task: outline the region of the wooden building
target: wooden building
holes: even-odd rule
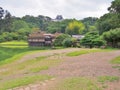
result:
[[[38,32],[31,33],[28,37],[28,40],[29,46],[52,46],[53,43],[55,39],[59,34],[58,33],[54,34],[45,33],[45,32],[38,31]]]

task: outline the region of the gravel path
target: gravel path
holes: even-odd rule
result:
[[[60,80],[59,78],[73,77],[77,76],[90,77],[95,78],[99,76],[116,76],[120,77],[120,71],[116,69],[112,68],[112,64],[109,63],[111,59],[116,58],[114,57],[120,56],[120,49],[119,51],[105,52],[100,52],[96,53],[86,54],[80,56],[72,57],[63,57],[64,61],[63,63],[62,63],[58,66],[53,67],[48,70],[42,71],[41,70],[40,74],[46,74],[56,76],[57,78],[51,81],[50,79],[50,81],[46,81],[41,84],[41,83],[29,85],[23,88],[23,87],[15,89],[10,89],[13,90],[48,90],[49,87],[55,86],[55,83],[59,80]],[[120,88],[119,86],[120,82],[116,83],[110,83],[110,87],[107,87],[109,88],[105,90],[120,90]],[[58,53],[61,54],[59,53],[64,53],[75,50],[77,49],[70,49],[68,50],[64,50],[61,52],[60,50],[56,50],[56,52],[53,51],[45,52],[44,55],[46,55]],[[43,55],[43,53],[41,54],[42,53],[35,55],[29,57],[33,58],[32,57],[34,56],[34,58],[38,56]],[[28,60],[29,59],[28,56],[30,55],[24,57],[27,57],[22,59],[24,62],[24,60]]]
[[[112,68],[112,64],[109,63],[111,59],[116,58],[114,57],[120,56],[120,51],[115,51],[111,52],[100,52],[96,53],[86,54],[80,56],[74,57],[67,57],[65,58],[65,62],[64,62],[60,65],[56,67],[50,68],[49,70],[43,71],[40,73],[45,74],[52,75],[60,77],[64,77],[79,76],[87,76],[91,77],[90,76],[94,77],[99,76],[103,76],[107,75],[112,76],[120,76],[120,72],[116,69]]]

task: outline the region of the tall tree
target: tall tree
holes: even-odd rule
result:
[[[0,18],[1,20],[4,15],[4,10],[1,6],[0,9]]]
[[[115,0],[113,1],[112,1],[111,5],[108,9],[110,12],[115,13],[119,13],[120,15],[120,0]]]
[[[102,16],[98,21],[98,29],[100,33],[101,34],[106,31],[108,31],[112,29],[119,28],[120,28],[120,0],[115,0],[111,2],[111,5],[108,9],[110,12]]]
[[[12,23],[12,19],[11,15],[9,11],[5,10],[1,7],[0,8],[0,34],[3,32],[11,32]]]
[[[75,21],[70,22],[66,28],[66,33],[71,35],[82,34],[85,27],[83,23],[79,21],[73,20]]]

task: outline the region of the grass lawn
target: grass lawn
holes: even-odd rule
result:
[[[36,75],[32,76],[28,76],[15,79],[6,81],[7,82],[0,82],[0,90],[7,90],[15,87],[27,85],[33,83],[42,81],[51,79],[52,77],[51,76],[43,75]]]
[[[120,56],[117,57],[110,61],[110,63],[114,65],[113,68],[115,68],[119,70],[120,70]]]
[[[39,73],[43,70],[47,70],[52,67],[57,65],[63,61],[59,59],[57,55],[51,56],[44,56],[35,58],[35,59],[23,61],[24,62],[15,62],[13,61],[18,60],[25,55],[31,53],[38,52],[42,52],[47,50],[51,48],[41,47],[43,48],[37,47],[28,47],[27,43],[23,41],[17,42],[19,41],[14,41],[10,42],[0,43],[0,70],[4,70],[1,72],[0,73],[0,90],[8,90],[6,89],[17,87],[26,85],[41,81],[48,80],[54,77],[46,75],[39,75]],[[98,81],[90,78],[82,77],[74,77],[63,80],[53,89],[51,90],[102,90],[102,87],[99,87],[98,82],[104,83],[108,81],[110,81],[110,82],[119,80],[119,78],[118,77],[110,76],[102,76],[98,78]],[[71,52],[66,55],[69,56],[76,56],[89,53],[98,52],[106,52],[114,50],[115,49],[82,49],[79,51]],[[114,62],[120,64],[119,61],[120,56],[119,58],[118,56],[117,58],[113,60]],[[13,78],[15,77],[13,76],[19,76],[17,77]],[[13,77],[12,79],[9,77]]]
[[[27,85],[31,83],[35,83],[34,82],[47,80],[53,77],[46,75],[38,75],[37,73],[41,72],[40,71],[49,69],[52,66],[54,66],[60,63],[61,61],[62,60],[54,59],[49,59],[50,55],[49,57],[45,56],[47,57],[38,57],[32,60],[24,61],[20,63],[17,63],[13,61],[20,59],[23,56],[30,53],[41,52],[45,51],[51,48],[41,47],[43,48],[39,47],[30,47],[24,46],[23,44],[28,45],[25,42],[21,41],[22,42],[13,41],[12,42],[8,42],[2,43],[0,45],[0,70],[6,70],[1,72],[0,73],[0,90],[7,90],[7,89],[16,87],[21,86]],[[19,76],[20,74],[20,77],[19,78],[15,78],[6,80],[6,78],[8,78],[12,76]],[[23,46],[22,47],[18,45],[23,45]],[[6,45],[4,48],[5,43]]]
[[[98,86],[96,81],[94,80],[89,79],[91,78],[79,77],[75,77],[73,78],[69,78],[62,81],[54,88],[56,89],[49,89],[52,90],[101,90],[103,89]]]
[[[30,53],[38,52],[45,51],[47,49],[51,49],[48,47],[28,47],[27,42],[23,41],[10,41],[12,42],[8,42],[0,43],[0,65],[3,64],[9,63],[15,60],[19,59],[23,56]]]
[[[0,90],[5,90],[9,88],[13,88],[21,86],[27,85],[31,83],[38,82],[36,81],[41,81],[48,80],[54,76],[42,75],[41,75],[36,74],[40,72],[40,71],[49,69],[50,67],[58,65],[62,60],[59,60],[55,58],[56,59],[49,59],[50,55],[49,57],[38,57],[34,59],[22,62],[18,64],[19,63],[5,64],[2,68],[2,65],[0,68],[4,69],[3,68],[7,69],[7,70],[0,73]],[[7,77],[7,78],[13,76],[19,76],[20,74],[20,78],[15,78],[8,80],[5,81],[4,79]],[[26,76],[28,77],[25,77]]]
[[[98,81],[102,83],[109,82],[111,82],[118,81],[120,78],[116,76],[100,76],[99,78],[98,76]]]
[[[6,42],[0,43],[0,46],[7,47],[14,47],[12,48],[17,47],[28,47],[28,43],[25,41],[10,41]]]
[[[84,54],[92,53],[97,52],[107,52],[112,51],[117,49],[97,49],[93,48],[95,49],[83,49],[79,51],[76,51],[68,53],[67,56],[78,56]]]

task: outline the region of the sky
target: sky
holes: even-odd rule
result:
[[[48,16],[52,18],[54,18],[58,15],[62,15],[64,19],[65,18],[71,18],[82,19],[88,17],[99,17],[108,12],[107,9],[111,4],[111,2],[114,0],[0,0],[0,7],[4,8],[4,9],[9,11],[13,16],[20,17],[27,15],[31,15],[36,16],[41,15]]]

